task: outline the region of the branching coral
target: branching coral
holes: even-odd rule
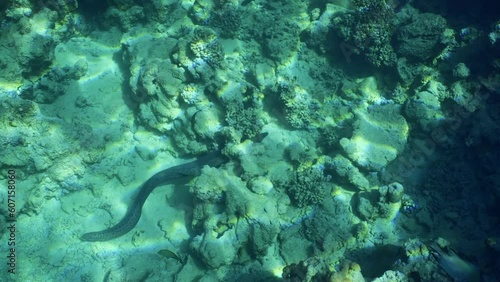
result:
[[[231,4],[225,4],[220,10],[216,11],[213,17],[213,25],[218,28],[222,37],[230,38],[238,35],[242,22],[241,16],[242,12],[239,10],[239,6]]]
[[[299,207],[303,207],[311,205],[316,205],[322,202],[327,193],[326,193],[328,189],[326,184],[327,178],[323,173],[322,169],[314,167],[310,167],[304,170],[292,173],[289,181],[286,185],[286,190],[295,205]]]
[[[354,13],[346,14],[338,18],[334,19],[334,26],[341,37],[354,47],[353,51],[357,54],[363,54],[370,63],[376,66],[386,66],[393,65],[396,61],[396,56],[390,43],[393,32],[393,24],[392,20],[394,15],[393,8],[386,4],[384,0],[353,0]]]
[[[226,113],[225,118],[228,125],[236,130],[244,138],[252,138],[260,132],[264,124],[261,117],[261,107],[256,99],[254,91],[250,88],[243,94],[247,97],[242,97],[235,95],[225,101]]]
[[[318,113],[320,106],[319,102],[312,98],[310,96],[305,90],[297,86],[282,83],[278,89],[280,98],[284,106],[284,113],[286,119],[293,128],[306,128],[319,118]]]
[[[194,31],[194,36],[190,44],[190,49],[196,57],[201,59],[213,67],[220,67],[224,58],[224,52],[221,44],[219,43],[218,38],[214,32],[210,29],[206,28],[199,28]]]

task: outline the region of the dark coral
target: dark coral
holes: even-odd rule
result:
[[[241,13],[243,13],[239,10],[238,6],[230,4],[225,4],[220,10],[215,12],[213,16],[213,20],[212,24],[217,28],[218,28],[220,36],[225,38],[229,38],[236,37],[240,30],[242,24]]]
[[[394,29],[393,17],[394,17],[393,7],[386,4],[384,0],[353,0],[354,12],[344,15],[339,18],[334,19],[334,27],[342,38],[349,44],[353,45],[353,51],[357,54],[363,55],[369,62],[375,66],[392,66],[396,61],[396,56],[390,43]]]
[[[254,105],[244,105],[243,101],[236,99],[231,99],[226,105],[226,116],[225,114],[226,121],[230,127],[234,128],[238,132],[239,132],[244,139],[251,138],[259,134],[263,126],[260,115],[261,109]]]
[[[422,61],[432,58],[432,56],[436,56],[440,50],[439,45],[440,38],[446,27],[446,20],[442,17],[435,14],[425,13],[414,16],[412,21],[408,24],[400,28],[397,33],[397,39],[398,45],[396,49],[398,55],[403,56],[411,60]]]
[[[303,207],[320,204],[323,200],[327,193],[328,188],[326,184],[328,178],[323,173],[322,169],[315,167],[310,167],[304,170],[295,172],[290,176],[289,182],[286,185],[286,190],[295,206]]]

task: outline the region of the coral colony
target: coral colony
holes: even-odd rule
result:
[[[279,1],[263,0],[39,0],[9,0],[0,2],[0,187],[0,221],[5,281],[485,281],[499,281],[499,252],[500,144],[500,18],[496,1],[354,0]]]

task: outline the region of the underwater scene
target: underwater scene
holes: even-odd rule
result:
[[[500,5],[499,1],[427,0],[1,0],[0,13],[0,281],[203,282],[234,281],[353,282],[500,281]]]

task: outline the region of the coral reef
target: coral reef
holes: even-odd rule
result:
[[[444,117],[444,114],[441,109],[441,105],[438,97],[427,91],[423,91],[418,93],[414,96],[407,100],[405,107],[405,114],[408,116],[409,120],[413,120],[419,124],[423,130],[429,132],[437,126],[438,121]]]
[[[226,111],[225,112],[225,120],[230,128],[231,126],[243,139],[252,138],[261,132],[264,123],[262,117],[262,108],[257,99],[255,89],[245,87],[240,91],[244,91],[242,95],[233,95],[230,97],[224,99]]]
[[[0,182],[11,184],[10,171],[16,171],[16,218],[26,231],[15,234],[23,247],[17,249],[20,268],[14,279],[28,281],[36,276],[45,281],[138,281],[142,280],[167,281],[427,281],[478,280],[477,265],[484,281],[498,281],[497,205],[500,194],[500,146],[499,19],[487,0],[470,5],[452,1],[337,0],[319,1],[217,0],[107,0],[50,1],[0,0],[0,74],[0,170]],[[217,168],[203,167],[199,175],[157,187],[145,205],[136,230],[110,242],[82,243],[78,235],[99,225],[111,225],[126,212],[126,204],[145,180],[165,168],[186,162],[207,152],[225,159]],[[0,195],[0,222],[6,223],[8,197]],[[428,244],[436,234],[450,237]],[[460,249],[456,254],[447,246],[452,244]],[[119,246],[119,252],[105,246]]]
[[[352,12],[334,18],[332,23],[333,27],[343,40],[352,46],[354,53],[363,55],[369,63],[375,66],[392,66],[396,61],[396,55],[391,44],[391,40],[394,30],[394,24],[393,19],[394,15],[392,7],[386,4],[385,1],[375,0],[356,0],[352,2]]]
[[[446,26],[446,20],[439,15],[427,13],[419,14],[413,16],[408,24],[404,25],[399,28],[396,36],[397,44],[396,52],[400,56],[408,58],[409,60],[424,61],[433,58],[439,54],[440,48],[445,47],[440,45],[440,41],[442,34],[445,30]]]
[[[201,59],[208,64],[213,67],[220,67],[222,62],[224,58],[224,51],[215,33],[211,29],[205,28],[198,28],[194,30],[194,34],[189,46],[195,57]]]
[[[145,21],[146,18],[144,8],[138,5],[134,5],[130,7],[126,8],[124,7],[128,4],[122,4],[124,9],[123,11],[118,8],[114,7],[107,9],[104,15],[104,20],[103,22],[106,27],[110,28],[116,26],[120,27],[121,31],[125,31],[129,30],[140,23]]]
[[[376,282],[389,282],[394,281],[407,282],[408,280],[404,273],[403,273],[396,271],[389,270],[384,273],[383,276],[377,278],[371,281]]]
[[[221,122],[221,117],[222,115],[218,109],[214,107],[205,107],[199,111],[194,114],[193,131],[200,137],[204,139],[208,139],[213,140],[216,134],[220,131],[222,127]]]
[[[354,123],[354,130],[353,137],[349,139],[343,137],[340,141],[340,144],[350,159],[358,165],[366,169],[379,171],[400,154],[404,148],[408,137],[408,125],[405,119],[400,114],[400,105],[388,104],[386,105],[379,105],[373,106],[367,113],[358,113],[357,119]],[[366,150],[367,146],[371,149]]]
[[[214,12],[212,24],[220,30],[219,34],[222,38],[228,38],[237,37],[242,24],[242,18],[241,13],[243,12],[239,9],[239,5],[231,4],[226,4],[221,7]]]
[[[308,17],[306,13],[299,13],[306,7],[305,3],[299,1],[289,3],[283,6],[278,3],[269,3],[269,6],[276,6],[276,9],[281,9],[289,15],[285,17],[280,16],[276,11],[269,10],[264,13],[255,13],[253,20],[262,24],[265,28],[261,28],[257,25],[253,25],[250,32],[255,38],[259,39],[259,42],[263,49],[264,55],[278,62],[285,62],[295,55],[300,50],[300,41],[297,35],[306,27],[309,22]],[[290,36],[292,34],[295,36]]]
[[[404,190],[402,185],[398,183],[393,183],[386,186],[379,187],[378,191],[363,192],[358,194],[357,205],[357,210],[360,217],[366,220],[386,219],[390,221],[396,218],[402,206],[402,203]]]
[[[370,183],[366,178],[359,170],[350,160],[345,157],[341,155],[336,155],[331,161],[326,164],[326,167],[332,170],[344,181],[352,185],[357,189],[361,190],[365,190],[370,187]]]
[[[46,104],[53,103],[56,99],[65,94],[65,90],[71,82],[78,79],[86,74],[88,66],[87,62],[84,60],[78,60],[73,66],[55,67],[49,70],[47,74],[42,76],[40,79],[31,85],[25,84],[20,94],[23,98],[32,100],[37,103]]]
[[[221,174],[219,170],[207,167],[203,169],[202,175],[192,184],[190,189],[200,203],[196,207],[193,214],[193,227],[203,230],[203,235],[196,236],[191,243],[191,247],[201,258],[207,266],[214,268],[245,260],[245,256],[241,256],[242,252],[247,252],[248,256],[255,257],[265,256],[270,246],[274,244],[279,231],[276,216],[276,204],[274,200],[268,201],[265,196],[254,194],[247,190],[243,182],[237,177],[229,175],[225,172]],[[223,248],[223,253],[219,250]]]
[[[307,239],[314,243],[313,246],[317,253],[323,252],[333,257],[336,256],[340,258],[345,248],[354,243],[352,230],[353,230],[355,219],[346,211],[350,209],[350,205],[339,198],[329,198],[329,197],[323,201],[326,203],[319,208],[318,207],[312,216],[304,220],[304,226],[303,231]]]
[[[292,199],[292,201],[296,206],[301,207],[316,205],[322,202],[324,198],[329,192],[328,186],[326,182],[328,178],[323,174],[323,170],[319,167],[311,167],[301,171],[293,172],[289,179],[289,182],[285,184],[285,189]]]
[[[318,102],[313,99],[306,90],[294,85],[280,84],[278,90],[282,102],[284,106],[284,114],[287,121],[293,128],[308,128],[312,123],[318,119],[317,112],[320,106]]]

